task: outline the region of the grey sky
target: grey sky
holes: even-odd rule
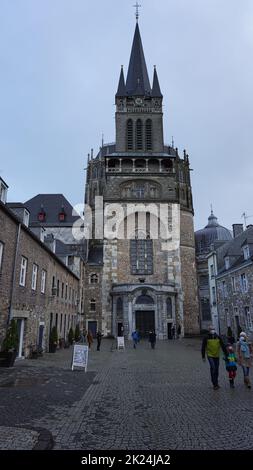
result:
[[[24,201],[38,193],[64,193],[73,204],[81,202],[83,198],[85,157],[92,147],[98,151],[103,131],[106,143],[114,141],[114,101],[121,65],[127,70],[135,24],[133,0],[97,0],[93,2],[86,0],[0,0],[0,59],[1,63],[0,86],[0,174],[10,186],[9,200]],[[253,0],[141,0],[140,28],[150,77],[156,63],[164,101],[164,130],[166,143],[171,142],[172,134],[181,153],[185,147],[190,155],[195,213],[195,229],[206,224],[212,202],[220,223],[226,226],[243,221],[241,216],[244,211],[253,216],[253,153],[252,149],[253,111]],[[248,218],[248,223],[253,223],[253,218]]]

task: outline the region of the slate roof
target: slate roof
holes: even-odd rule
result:
[[[120,153],[116,153],[116,145],[115,143],[111,143],[109,144],[104,144],[104,145],[100,150],[95,159],[97,159],[101,158],[101,151],[102,153],[102,158],[106,156],[111,156],[130,157],[134,157],[134,152],[130,151],[132,152],[126,153],[128,152]],[[144,151],[143,155],[145,156],[149,156],[149,158],[156,157],[154,156],[167,157],[169,156],[176,157],[176,149],[168,145],[164,145],[164,153],[162,154],[160,153],[156,155],[156,154],[151,152],[145,153]],[[136,157],[141,157],[142,155],[140,152],[136,153]]]
[[[216,241],[214,240],[224,241],[231,240],[232,236],[231,231],[226,228],[220,225],[219,225],[217,217],[212,212],[208,219],[208,224],[204,228],[195,232],[195,238],[196,254],[198,255],[204,253],[209,253],[211,245]]]
[[[78,213],[76,216],[72,216],[73,207],[68,201],[63,194],[38,194],[38,195],[29,200],[24,203],[25,207],[29,210],[30,214],[30,225],[34,224],[38,225],[38,214],[43,206],[43,208],[46,214],[46,220],[41,223],[44,226],[61,226],[65,227],[72,226],[75,221],[79,219]],[[59,214],[62,210],[63,207],[66,214],[66,218],[64,222],[59,222]]]
[[[156,66],[154,69],[153,83],[152,90],[152,96],[158,98],[162,98],[163,96],[161,92],[160,86],[157,73]]]
[[[253,258],[253,246],[252,242],[253,238],[253,226],[249,226],[246,230],[230,241],[227,242],[216,250],[217,256],[217,263],[218,275],[226,271],[227,272],[232,269],[241,265],[247,264],[249,260],[245,260],[243,255],[242,246],[248,243],[251,248],[251,261]],[[225,271],[224,261],[224,257],[229,257],[230,263],[230,269]]]
[[[126,83],[126,94],[130,96],[151,96],[152,91],[149,80],[145,58],[142,43],[139,26],[137,22],[134,36],[132,48],[129,65]]]
[[[116,97],[124,97],[126,94],[126,88],[124,74],[123,68],[122,66],[121,70],[119,82],[118,89],[116,95]]]

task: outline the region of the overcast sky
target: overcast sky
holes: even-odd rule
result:
[[[98,152],[103,132],[107,143],[115,140],[114,115],[114,97],[117,87],[121,63],[127,71],[135,25],[133,0],[0,0],[0,175],[9,185],[9,201],[24,201],[39,193],[64,193],[73,205],[83,201],[84,181],[87,154],[92,147]],[[243,223],[242,213],[246,212],[250,217],[247,223],[253,223],[253,92],[253,0],[141,0],[140,28],[150,79],[156,63],[164,99],[164,126],[165,142],[170,144],[172,136],[181,153],[185,147],[190,156],[195,214],[195,228],[199,229],[207,223],[211,202],[220,223],[230,228],[232,223]]]

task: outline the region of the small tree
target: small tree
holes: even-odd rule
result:
[[[74,338],[74,333],[72,327],[71,327],[68,334],[68,341],[72,346]]]
[[[80,338],[81,333],[80,330],[79,324],[77,324],[75,328],[75,341],[78,342]]]
[[[13,318],[7,330],[6,336],[3,342],[2,350],[5,351],[14,351],[18,349],[19,339],[18,334],[17,323]]]

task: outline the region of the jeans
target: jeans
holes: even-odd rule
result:
[[[244,377],[248,377],[249,375],[249,367],[242,365],[242,366]]]
[[[217,386],[218,384],[219,365],[219,358],[213,357],[208,356],[208,359],[210,367],[211,378],[213,386]]]

